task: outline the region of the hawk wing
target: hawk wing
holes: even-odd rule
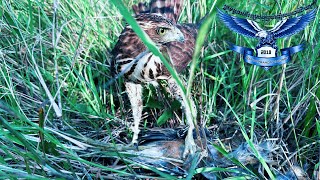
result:
[[[219,9],[218,10],[218,15],[219,17],[228,28],[237,33],[241,34],[245,36],[252,37],[258,37],[257,34],[262,31],[264,31],[256,22],[251,20],[240,18],[233,16],[229,15],[226,13],[225,13]]]
[[[272,29],[268,30],[268,32],[272,32],[273,33],[275,38],[282,38],[288,36],[290,36],[299,32],[305,28],[315,17],[316,13],[316,9],[315,9],[304,15],[293,18],[287,19],[285,19],[277,23]]]

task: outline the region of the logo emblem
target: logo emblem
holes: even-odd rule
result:
[[[252,20],[232,16],[218,9],[218,14],[223,23],[231,30],[239,34],[249,37],[254,38],[258,38],[259,42],[255,49],[255,50],[230,44],[230,49],[236,52],[240,53],[244,55],[244,60],[248,63],[260,66],[266,69],[266,70],[273,66],[278,65],[285,64],[291,60],[291,55],[298,52],[303,50],[303,45],[300,45],[280,50],[281,54],[282,55],[278,56],[278,48],[275,41],[279,38],[282,38],[294,35],[304,29],[315,17],[316,13],[316,9],[314,9],[304,15],[296,17],[290,18],[285,18],[280,21],[272,28],[268,30],[262,29],[258,24],[258,23]]]
[[[273,48],[269,46],[266,46],[262,47],[256,50],[257,52],[257,57],[264,57],[268,58],[272,57],[276,57],[276,49]]]

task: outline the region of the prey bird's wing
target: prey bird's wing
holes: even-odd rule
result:
[[[304,15],[296,17],[295,18],[285,19],[277,23],[272,29],[268,30],[268,32],[272,32],[275,38],[282,38],[284,37],[293,35],[299,32],[305,28],[315,17],[316,13],[316,9],[315,9]]]
[[[226,26],[233,31],[237,33],[241,34],[245,36],[252,37],[258,37],[257,34],[262,31],[264,31],[256,22],[251,20],[240,18],[234,16],[228,15],[230,14],[225,13],[219,9],[218,10],[218,15],[219,17]]]

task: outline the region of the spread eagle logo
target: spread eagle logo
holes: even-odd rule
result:
[[[260,27],[256,21],[235,17],[225,13],[220,10],[218,10],[220,18],[228,28],[235,32],[251,38],[259,38],[260,40],[258,47],[262,47],[263,45],[267,44],[271,46],[277,50],[275,39],[294,35],[304,29],[315,17],[316,13],[316,9],[315,9],[304,15],[293,18],[281,20],[270,30],[265,30]]]
[[[218,16],[227,27],[231,30],[242,35],[253,38],[259,38],[259,43],[256,48],[256,52],[258,53],[257,57],[276,57],[278,49],[276,43],[276,38],[282,38],[294,35],[302,30],[315,18],[316,14],[316,9],[313,10],[304,15],[279,21],[274,27],[268,30],[262,29],[258,24],[258,23],[252,20],[244,19],[229,15],[218,9]],[[261,49],[268,50],[267,52],[273,52],[271,53],[266,53],[270,55],[265,55],[261,54],[261,50]]]

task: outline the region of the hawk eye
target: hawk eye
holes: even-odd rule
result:
[[[167,29],[165,28],[158,28],[157,30],[157,34],[162,35],[164,35],[167,31]]]

